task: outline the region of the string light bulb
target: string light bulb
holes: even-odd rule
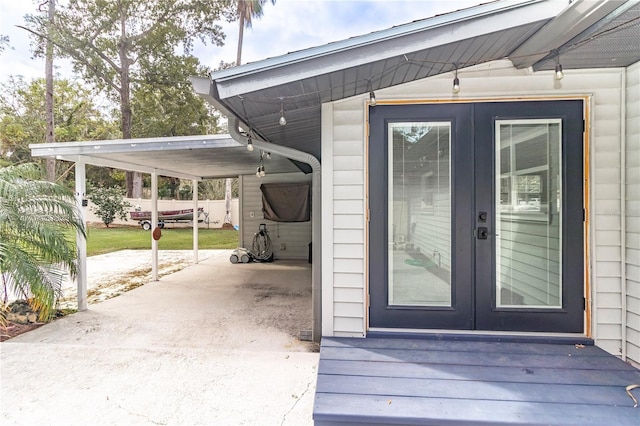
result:
[[[458,69],[457,64],[453,64],[456,66],[455,71],[452,90],[454,94],[456,94],[460,92],[460,82],[458,76]]]
[[[247,150],[251,152],[252,150],[253,152],[254,148],[251,137],[249,135],[247,145]]]
[[[284,105],[283,98],[280,98],[281,102],[280,116],[279,121],[280,126],[285,126],[287,123],[287,121],[284,114]]]
[[[266,174],[264,166],[260,166],[259,171],[259,177],[264,177]]]
[[[557,80],[561,80],[564,76],[562,66],[560,63],[559,56],[556,56],[555,75],[555,79]]]
[[[369,105],[371,106],[375,106],[377,105],[377,101],[372,87],[371,80],[368,80],[367,83],[367,89],[369,92]]]

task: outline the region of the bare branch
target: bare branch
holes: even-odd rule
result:
[[[174,9],[170,7],[170,8],[166,9],[163,14],[159,17],[157,19],[149,28],[136,35],[130,37],[129,39],[133,42],[137,42],[142,39],[143,39],[154,31],[159,25],[164,24],[171,11]]]
[[[88,61],[75,49],[71,49],[66,46],[62,45],[49,37],[24,26],[16,25],[16,27],[25,30],[38,37],[42,38],[46,40],[50,40],[55,46],[69,55],[74,59],[80,62],[85,66],[90,69],[104,81],[110,87],[118,92],[121,90],[119,86],[115,84],[112,80],[99,69]],[[118,72],[121,69],[116,65],[115,68]]]

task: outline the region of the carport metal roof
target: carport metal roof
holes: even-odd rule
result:
[[[320,159],[321,104],[381,89],[495,60],[507,58],[518,68],[531,67],[535,70],[553,70],[558,57],[564,69],[627,66],[640,60],[640,6],[638,0],[620,1],[576,1],[572,3],[554,0],[502,0],[397,26],[389,29],[212,73],[209,87],[195,89],[230,118],[236,117],[246,131],[267,141],[304,151]],[[287,126],[278,125],[281,109],[285,114]]]
[[[261,155],[259,148],[250,153],[244,145],[237,142],[228,135],[206,135],[200,136],[166,137],[76,142],[67,142],[48,144],[31,144],[32,156],[42,157],[55,155],[57,159],[76,162],[82,159],[84,163],[146,173],[154,173],[164,176],[198,180],[208,178],[234,177],[240,175],[255,174]],[[300,170],[286,158],[270,152],[270,159],[264,159],[266,173],[286,173]]]

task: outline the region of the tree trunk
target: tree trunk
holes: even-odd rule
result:
[[[238,44],[236,62],[236,66],[242,65],[241,64],[241,59],[243,40],[243,35],[245,23],[244,15],[242,14],[240,15],[239,24],[239,29]]]
[[[225,205],[226,213],[224,219],[224,224],[232,224],[231,213],[231,209],[232,187],[232,178],[225,178]]]
[[[232,178],[226,178],[225,183],[225,205],[226,213],[224,219],[224,224],[232,224],[231,213],[232,186]],[[241,63],[241,58],[243,39],[243,35],[245,23],[244,16],[241,12],[239,22],[239,28],[238,45],[236,61],[236,66],[239,66]]]
[[[131,139],[131,129],[132,115],[130,95],[130,68],[131,62],[127,55],[129,47],[129,41],[126,35],[126,19],[124,11],[123,9],[120,14],[121,22],[121,35],[119,43],[120,75],[121,84],[120,89],[121,128],[123,139]],[[142,192],[142,177],[140,173],[127,171],[125,176],[126,186],[126,193],[128,198],[141,198]]]
[[[45,143],[51,143],[55,142],[54,133],[54,104],[53,71],[53,43],[51,39],[51,35],[55,13],[55,0],[49,0],[47,30],[48,36],[46,44],[45,73],[45,110],[46,128]],[[53,158],[46,158],[46,177],[49,182],[54,182],[56,178],[56,160]]]

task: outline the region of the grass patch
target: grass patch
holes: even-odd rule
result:
[[[151,249],[151,232],[143,230],[139,227],[116,227],[110,228],[89,226],[87,230],[87,255],[92,256],[127,249]],[[210,229],[199,229],[198,249],[232,249],[238,247],[238,231],[232,230]],[[163,250],[189,250],[193,248],[193,230],[189,228],[164,228],[162,232],[162,236],[158,243],[158,249]]]

